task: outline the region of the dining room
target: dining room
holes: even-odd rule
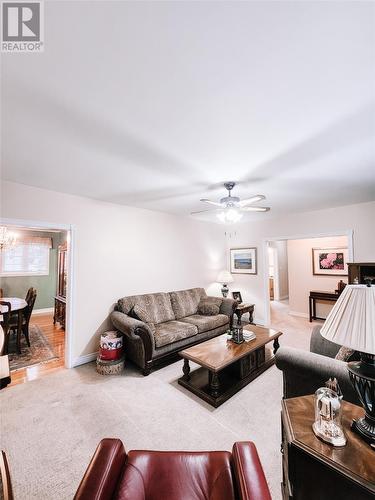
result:
[[[65,366],[65,330],[67,271],[67,231],[49,229],[5,226],[0,226],[0,303],[1,323],[4,333],[4,344],[2,350],[8,357],[12,384],[26,382]]]

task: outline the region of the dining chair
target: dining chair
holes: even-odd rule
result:
[[[8,349],[9,339],[11,327],[11,313],[12,315],[11,307],[11,303],[6,301],[1,301],[0,299],[0,306],[7,307],[7,311],[2,311],[1,316],[2,314],[2,319],[0,322],[4,332],[4,338],[3,353],[6,354],[8,353]]]
[[[7,386],[11,382],[10,371],[9,360],[8,355],[4,354],[5,338],[4,331],[0,323],[0,390]]]
[[[22,310],[22,331],[25,336],[27,344],[30,348],[29,328],[29,324],[31,316],[34,306],[37,295],[37,290],[31,287],[28,291],[26,297],[27,306]],[[17,336],[21,334],[18,330],[18,316],[14,315],[15,316],[11,316],[10,326],[10,330],[17,331]],[[20,338],[17,337],[17,345],[20,346]]]
[[[30,287],[27,292],[25,299],[28,304],[30,299],[30,298],[33,293],[37,291],[32,287]]]
[[[12,486],[9,468],[7,459],[5,451],[1,451],[0,456],[0,494],[2,494],[0,498],[2,498],[5,500],[12,500],[14,499]]]

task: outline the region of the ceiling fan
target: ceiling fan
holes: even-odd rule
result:
[[[235,182],[225,182],[224,186],[228,191],[228,196],[222,198],[217,202],[206,199],[201,199],[200,201],[218,207],[190,213],[194,215],[210,212],[217,212],[217,216],[222,222],[229,223],[234,223],[240,220],[245,212],[265,212],[270,210],[270,207],[252,206],[255,203],[265,199],[265,196],[261,195],[256,195],[246,199],[242,200],[238,197],[231,195],[231,192],[235,185]]]

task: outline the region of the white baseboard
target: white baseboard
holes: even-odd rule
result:
[[[285,300],[289,298],[289,295],[282,295],[284,296],[280,296],[278,300],[281,301]]]
[[[97,356],[98,356],[98,352],[94,352],[96,353],[92,353],[80,356],[76,358],[73,362],[72,367],[76,367],[93,361],[96,360]]]
[[[50,308],[44,308],[33,310],[32,315],[36,315],[43,314],[52,313],[54,312],[54,308],[52,307]]]
[[[289,311],[289,313],[290,315],[299,317],[306,318],[307,318],[308,320],[309,316],[307,313],[303,313],[295,311]]]

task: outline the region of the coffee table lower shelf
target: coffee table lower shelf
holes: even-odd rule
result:
[[[218,372],[213,372],[203,367],[201,367],[190,372],[189,360],[184,358],[184,376],[178,379],[178,383],[211,405],[217,408],[275,363],[275,358],[271,349],[267,348],[263,348],[261,356],[262,361],[251,371],[246,373],[247,360],[244,358]]]

